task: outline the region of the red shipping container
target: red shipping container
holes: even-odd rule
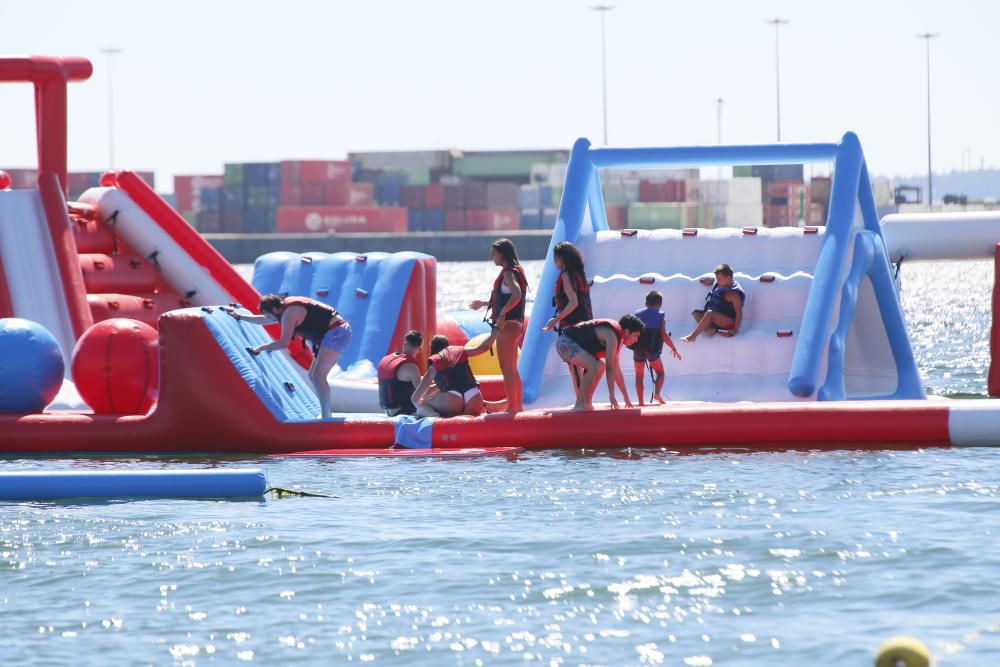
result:
[[[666,182],[666,202],[682,202],[686,201],[686,182],[683,180],[674,179]]]
[[[328,182],[322,185],[323,192],[322,203],[327,206],[347,206],[349,202],[349,183],[345,181]]]
[[[320,206],[324,205],[326,193],[325,183],[304,183],[301,185],[302,193],[301,202],[303,205],[316,206]]]
[[[280,192],[279,205],[298,205],[307,204],[304,200],[302,186],[296,185],[280,185]]]
[[[357,207],[300,206],[296,207],[278,207],[276,214],[276,227],[278,232],[315,232],[319,233],[382,232],[394,232],[401,233],[407,231],[407,209],[399,207]]]
[[[302,161],[281,161],[279,164],[279,177],[281,186],[292,185],[299,185],[302,181]]]
[[[621,205],[606,205],[607,218],[610,230],[619,230],[627,228],[627,206]]]
[[[445,231],[464,231],[467,229],[466,224],[466,212],[462,209],[445,209]]]
[[[426,190],[424,185],[404,185],[402,188],[402,203],[405,207],[410,208],[422,209],[427,207],[426,200]]]
[[[357,207],[372,207],[374,200],[374,185],[370,183],[350,183],[348,186],[348,206]]]
[[[519,213],[517,209],[468,209],[466,213],[466,229],[472,231],[510,231],[519,229]]]
[[[300,179],[303,184],[310,183],[322,183],[332,181],[350,181],[352,174],[351,162],[347,161],[308,160],[310,161],[301,161]]]
[[[639,200],[643,203],[651,203],[664,202],[668,201],[668,192],[667,183],[663,182],[652,182],[645,180],[641,180],[639,184]]]
[[[486,184],[474,182],[465,184],[465,205],[467,209],[485,209],[487,205],[487,201],[486,192],[487,194]]]
[[[455,185],[443,185],[444,208],[449,209],[465,209],[465,191],[463,185],[457,184]]]
[[[428,209],[438,209],[445,208],[444,199],[444,186],[437,183],[425,185],[425,204]]]

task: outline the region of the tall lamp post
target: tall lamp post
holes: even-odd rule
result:
[[[107,116],[108,122],[108,168],[113,170],[115,168],[114,147],[113,93],[113,57],[121,53],[121,49],[114,47],[105,47],[99,49],[100,53],[105,54],[108,73],[108,112]]]
[[[775,34],[776,92],[777,128],[777,141],[781,142],[781,107],[780,84],[780,55],[779,40],[780,26],[788,24],[788,20],[776,17],[765,22],[775,27]]]
[[[601,19],[601,46],[602,68],[602,97],[603,119],[603,135],[604,145],[608,145],[607,97],[606,45],[605,15],[610,11],[614,9],[615,5],[603,4],[591,6],[590,9],[599,12]]]
[[[933,33],[927,32],[917,35],[918,38],[925,40],[926,50],[927,104],[927,169],[928,189],[927,206],[928,210],[932,210],[933,200],[933,186],[932,167],[931,144],[931,109],[930,66],[930,40],[938,36],[938,33]]]
[[[724,101],[720,96],[716,101],[717,109],[717,140],[720,145],[722,144],[722,112]],[[722,172],[723,168],[721,166],[717,168],[717,178],[722,181]]]

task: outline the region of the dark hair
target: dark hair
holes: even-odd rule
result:
[[[261,313],[271,312],[278,309],[282,306],[283,300],[279,295],[273,294],[268,294],[260,298],[258,308]]]
[[[572,276],[576,274],[586,282],[586,276],[583,257],[579,250],[573,243],[564,241],[557,244],[553,250],[553,256],[560,258],[563,262],[566,272]]]
[[[438,354],[450,345],[449,339],[444,335],[438,334],[431,339],[430,346],[430,350],[432,355]]]
[[[717,266],[713,272],[713,273],[717,275],[721,274],[726,276],[732,278],[734,274],[732,267],[729,265],[724,263]]]
[[[405,342],[415,347],[421,347],[423,340],[423,336],[421,332],[414,330],[410,330],[405,334],[404,339]]]
[[[658,291],[652,290],[646,294],[645,299],[645,304],[648,306],[658,306],[662,305],[663,301],[662,294]]]
[[[637,332],[641,332],[644,328],[642,321],[636,316],[630,313],[622,316],[619,321],[619,325],[626,331]]]
[[[491,248],[499,253],[503,261],[504,266],[511,267],[519,265],[519,259],[513,242],[506,238],[502,238],[495,241],[491,244]]]

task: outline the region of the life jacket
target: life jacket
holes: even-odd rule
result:
[[[429,357],[428,362],[436,371],[434,380],[441,392],[454,391],[463,393],[479,385],[469,365],[467,350],[462,346],[449,346],[437,354]]]
[[[736,292],[740,299],[741,305],[745,303],[746,296],[744,290],[735,280],[731,286],[722,287],[717,284],[712,287],[711,291],[707,294],[705,302],[705,310],[711,310],[727,316],[731,318],[735,318],[735,309],[731,303],[726,299],[726,294],[730,292]]]
[[[590,289],[585,277],[582,273],[569,275],[578,299],[578,304],[576,308],[560,321],[560,327],[566,328],[593,319],[593,314],[590,295]],[[569,298],[564,289],[562,277],[566,271],[560,273],[555,285],[553,303],[557,314],[563,310],[569,304]]]
[[[507,313],[506,320],[512,321],[523,321],[525,314],[525,303],[528,285],[527,280],[522,267],[518,264],[509,269],[503,268],[494,283],[489,308],[493,315],[494,320],[498,319],[501,312],[511,298],[512,294],[507,294],[502,291],[503,280],[505,271],[512,271],[516,281],[521,291],[521,300]]]
[[[567,336],[579,345],[582,349],[598,359],[605,358],[605,344],[598,338],[596,328],[601,325],[607,325],[613,330],[617,338],[619,349],[624,339],[624,332],[618,321],[603,318],[590,320],[570,327],[563,328],[562,335]]]
[[[643,353],[649,358],[657,357],[662,353],[663,341],[661,330],[665,315],[662,310],[652,307],[648,307],[635,311],[635,315],[643,322],[644,327],[638,339],[630,348],[634,351]]]
[[[337,319],[338,313],[333,307],[306,297],[286,297],[283,301],[279,316],[279,320],[289,306],[303,306],[306,310],[306,315],[302,322],[295,328],[294,334],[300,336],[316,345],[320,344],[323,337],[329,329],[335,328],[344,324],[345,320]]]
[[[414,389],[412,382],[401,380],[397,377],[397,371],[406,363],[416,363],[415,359],[408,354],[394,353],[384,357],[377,366],[377,373],[379,393],[379,403],[381,408],[387,410],[398,410],[397,414],[413,414],[417,411],[412,401],[412,396]]]

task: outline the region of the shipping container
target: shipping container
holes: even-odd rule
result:
[[[223,184],[223,175],[175,175],[174,180],[174,193],[177,198],[177,210],[198,212],[202,209],[201,197],[201,191],[206,188],[221,188]]]
[[[244,216],[245,212],[242,208],[237,210],[223,210],[222,215],[222,219],[221,232],[226,233],[242,233],[244,230]]]
[[[348,186],[348,198],[347,205],[353,207],[369,207],[373,206],[374,198],[374,185],[369,183],[350,183]]]
[[[557,209],[553,208],[544,208],[542,211],[542,228],[550,230],[555,228],[557,217]]]
[[[831,188],[831,177],[812,177],[810,184],[810,201],[825,205],[829,203]],[[875,194],[876,204],[879,205],[892,203],[892,189],[889,179],[885,178],[872,178],[873,190]],[[883,191],[882,201],[880,201],[879,192],[880,188],[876,184],[880,184]]]
[[[222,195],[223,189],[222,185],[217,187],[205,187],[200,190],[200,205],[199,212],[204,211],[219,211],[222,209],[223,197]]]
[[[652,229],[665,228],[680,229],[691,226],[697,226],[698,218],[698,204],[683,202],[665,202],[663,203],[641,203],[633,204],[628,207],[627,222],[629,228],[644,229]]]
[[[280,186],[280,197],[279,204],[283,206],[292,205],[301,205],[306,204],[303,195],[303,187],[300,185],[283,185]]]
[[[398,183],[385,182],[375,184],[375,198],[380,206],[387,206],[392,207],[401,205],[401,199],[402,185]]]
[[[520,209],[520,229],[525,230],[533,230],[542,229],[542,212],[541,208],[536,208],[532,209]]]
[[[424,209],[420,208],[407,208],[407,228],[409,232],[421,232],[425,231],[424,222]]]
[[[37,185],[37,169],[29,168],[13,168],[9,169],[4,169],[11,178],[11,189],[34,189]]]
[[[714,207],[714,227],[758,227],[763,225],[763,205],[759,203],[730,203]]]
[[[222,188],[222,207],[223,211],[242,211],[245,207],[245,188],[241,185],[227,185]]]
[[[444,208],[449,209],[466,209],[465,196],[465,187],[461,184],[447,184],[443,186],[444,190]]]
[[[627,228],[627,206],[623,205],[617,205],[609,204],[605,206],[609,228],[613,230],[618,230]]]
[[[424,217],[423,220],[425,231],[436,232],[445,231],[445,213],[444,209],[436,208],[428,208],[423,210]]]
[[[452,169],[454,174],[465,177],[482,178],[514,178],[526,182],[531,178],[533,166],[537,163],[565,162],[568,158],[567,151],[484,151],[482,152],[466,152],[453,160]]]
[[[490,182],[486,184],[486,207],[493,209],[511,209],[518,207],[518,198],[519,186],[513,183],[499,182]]]
[[[402,187],[401,202],[403,206],[410,208],[426,208],[426,186],[422,185],[406,185]]]
[[[292,172],[298,171],[300,183],[325,183],[331,181],[350,181],[352,177],[352,168],[350,162],[345,160],[334,161],[330,160],[303,160],[294,162],[296,166],[285,168]]]
[[[280,164],[276,162],[266,162],[262,163],[243,163],[243,182],[246,187],[273,186],[279,185],[280,181]]]
[[[445,231],[466,231],[466,218],[464,209],[445,209],[444,219]]]
[[[440,170],[447,171],[451,169],[452,156],[450,151],[442,150],[435,150],[431,151],[392,151],[354,152],[348,153],[348,160],[364,170],[387,170],[410,169]]]
[[[487,208],[486,190],[486,184],[475,182],[465,184],[465,207],[467,210],[478,209],[483,209]]]
[[[224,186],[242,186],[244,183],[244,165],[240,163],[226,163],[224,166]]]
[[[279,232],[290,232],[347,233],[386,232],[401,233],[407,231],[407,209],[397,207],[316,207],[300,206],[298,207],[280,207],[277,211],[276,227]]]
[[[275,231],[275,210],[271,209],[250,209],[244,212],[244,218],[243,231],[247,233],[271,233]]]
[[[736,204],[758,204],[762,203],[763,191],[763,182],[761,178],[757,177],[734,177],[729,183],[728,202]]]
[[[809,205],[809,212],[807,222],[808,225],[813,226],[824,226],[826,222],[826,206],[814,202]]]
[[[222,213],[218,210],[201,210],[197,215],[197,229],[202,233],[218,233],[222,231]]]
[[[785,182],[804,182],[804,170],[802,164],[793,164],[791,165],[757,165],[751,167],[751,175],[760,178],[766,183],[787,181]]]
[[[510,231],[519,229],[519,216],[517,208],[509,209],[466,209],[466,228],[471,231]]]
[[[517,205],[520,210],[530,209],[539,209],[542,207],[541,198],[541,186],[536,184],[529,184],[525,185],[521,185],[518,192]]]
[[[432,209],[442,209],[445,207],[444,200],[444,188],[441,184],[431,183],[426,186],[425,195],[425,203],[427,208]]]

